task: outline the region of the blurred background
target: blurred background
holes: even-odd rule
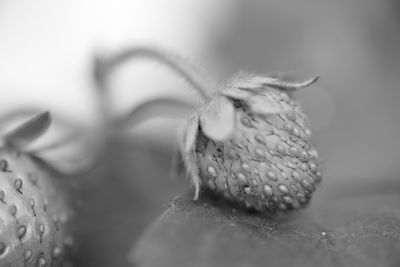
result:
[[[131,45],[156,45],[176,52],[200,66],[209,77],[221,82],[241,70],[262,73],[274,71],[296,71],[323,76],[319,83],[298,93],[311,120],[315,143],[325,163],[323,187],[315,197],[320,198],[325,193],[335,193],[335,189],[345,183],[360,191],[378,187],[384,191],[399,192],[400,124],[400,106],[397,102],[400,98],[400,4],[394,0],[348,0],[344,1],[282,0],[201,0],[140,1],[106,0],[87,1],[21,0],[0,0],[0,113],[28,106],[39,106],[68,117],[90,128],[101,121],[92,74],[94,55],[105,52],[114,52]],[[168,200],[190,185],[187,181],[168,179],[176,129],[181,121],[172,119],[153,119],[128,135],[115,137],[108,145],[108,152],[99,168],[89,175],[78,178],[86,181],[81,193],[86,211],[80,226],[80,247],[82,252],[77,260],[79,266],[128,266],[126,255],[137,236],[168,204]],[[115,114],[122,114],[145,100],[160,96],[172,95],[195,102],[196,96],[182,79],[160,64],[143,59],[125,65],[112,76],[112,109]]]

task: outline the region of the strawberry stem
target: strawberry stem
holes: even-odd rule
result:
[[[127,49],[107,59],[97,58],[95,64],[95,72],[94,74],[100,89],[105,90],[108,77],[112,71],[116,69],[116,67],[126,62],[131,59],[140,58],[149,58],[155,60],[164,64],[186,79],[186,80],[197,92],[205,101],[210,100],[209,90],[214,87],[195,67],[182,58],[169,52],[167,52],[157,48],[143,47],[132,47],[134,48]]]

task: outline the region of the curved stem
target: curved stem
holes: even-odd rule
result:
[[[98,59],[96,72],[95,74],[99,83],[99,87],[104,89],[109,75],[117,66],[122,64],[131,59],[138,58],[150,58],[164,64],[169,67],[180,75],[185,78],[187,82],[191,85],[204,100],[209,100],[210,98],[208,91],[213,88],[213,84],[206,79],[200,73],[194,66],[190,65],[187,61],[180,57],[171,53],[162,50],[157,48],[145,47],[133,47],[117,54],[110,58],[104,60]]]

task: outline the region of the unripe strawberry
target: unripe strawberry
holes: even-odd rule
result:
[[[315,82],[316,78],[300,83],[272,77],[237,78],[215,94],[213,98],[189,120],[185,130],[181,146],[181,155],[187,171],[194,183],[196,190],[195,198],[198,197],[200,187],[223,196],[227,199],[244,205],[248,208],[273,212],[277,210],[284,211],[305,206],[309,201],[316,185],[321,181],[320,163],[316,151],[310,143],[311,132],[309,128],[307,118],[292,95],[294,89],[306,86]]]
[[[307,118],[292,95],[296,89],[307,86],[315,82],[318,78],[302,81],[292,80],[290,76],[281,74],[261,77],[238,77],[211,96],[207,93],[215,86],[210,82],[185,60],[173,54],[156,48],[142,47],[133,47],[111,57],[97,61],[95,72],[100,88],[107,89],[107,77],[117,66],[130,59],[142,57],[146,57],[157,60],[175,71],[189,83],[207,103],[190,117],[179,141],[179,152],[175,160],[176,174],[184,170],[194,183],[196,200],[199,196],[200,188],[213,191],[217,194],[251,208],[273,212],[277,210],[284,211],[305,206],[309,201],[316,185],[321,181],[320,163],[316,151],[310,144],[311,132],[308,125]],[[159,99],[138,105],[130,114],[119,121],[119,126],[136,123],[152,113],[148,111],[164,105],[171,106],[171,100]]]
[[[72,240],[69,234],[68,224],[73,213],[68,201],[66,183],[51,170],[46,164],[35,157],[20,151],[22,147],[42,134],[48,126],[50,121],[48,113],[42,113],[6,137],[4,146],[0,150],[0,266],[62,266],[66,263],[65,258]]]

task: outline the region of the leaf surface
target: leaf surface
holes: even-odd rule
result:
[[[132,262],[141,267],[217,266],[245,266],[249,267],[264,266],[392,266],[400,266],[400,195],[362,195],[325,200],[322,205],[290,214],[274,217],[262,216],[237,210],[213,197],[202,194],[199,202],[193,202],[188,195],[177,197],[166,211],[140,238],[130,256]]]

